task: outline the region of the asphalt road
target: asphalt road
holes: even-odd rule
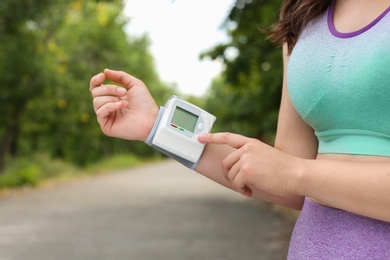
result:
[[[266,204],[246,198],[222,187],[172,161],[167,161],[137,168],[80,180],[68,183],[17,193],[0,199],[0,260],[69,260],[73,259],[88,260],[112,259],[163,260],[189,259],[193,260],[266,259],[285,259],[292,227],[268,209]]]

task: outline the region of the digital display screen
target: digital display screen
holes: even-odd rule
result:
[[[172,118],[172,123],[185,129],[191,132],[194,132],[196,125],[196,124],[198,120],[198,116],[194,115],[194,114],[187,111],[177,106]]]

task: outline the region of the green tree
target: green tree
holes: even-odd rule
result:
[[[147,37],[134,38],[127,36],[123,29],[127,21],[122,15],[122,5],[115,2],[73,1],[67,10],[64,21],[56,33],[48,42],[48,55],[51,59],[51,73],[56,75],[55,82],[45,89],[43,95],[34,99],[29,102],[30,107],[24,117],[23,139],[19,142],[27,154],[35,150],[44,151],[54,156],[59,157],[78,164],[84,164],[115,153],[133,152],[139,154],[150,154],[150,149],[138,143],[109,138],[102,134],[95,119],[89,87],[89,78],[107,68],[129,71],[139,78],[143,78],[156,96],[157,102],[165,99],[173,92],[161,82],[155,71],[153,58],[149,52],[149,41]]]
[[[0,72],[1,76],[0,91],[0,99],[1,103],[0,110],[1,117],[0,118],[0,170],[4,167],[5,157],[9,154],[15,154],[17,149],[16,141],[18,137],[20,129],[20,119],[26,108],[27,102],[33,97],[40,95],[44,89],[45,83],[52,77],[43,68],[45,65],[45,59],[37,46],[43,43],[52,26],[56,26],[57,20],[52,20],[52,24],[44,23],[45,17],[52,17],[53,5],[52,1],[46,0],[39,1],[29,0],[22,0],[18,1],[8,0],[2,0],[0,4]],[[38,34],[37,31],[45,26],[45,33]],[[59,6],[65,1],[61,1],[55,6]]]
[[[151,150],[140,144],[106,137],[101,132],[96,122],[91,100],[91,96],[88,90],[90,77],[107,67],[127,71],[144,80],[160,104],[174,91],[162,83],[155,70],[153,58],[149,51],[149,40],[147,36],[137,38],[129,37],[124,33],[124,25],[128,22],[122,15],[122,0],[63,0],[59,1],[39,0],[1,0],[0,6],[0,71],[2,76],[0,98],[1,103],[0,112],[0,169],[4,167],[5,158],[9,155],[29,156],[36,152],[41,152],[80,164],[85,164],[103,156],[119,152],[133,152],[139,154],[150,154]]]
[[[278,19],[281,1],[260,0],[254,1],[237,0],[236,4],[232,9],[225,22],[225,27],[231,39],[230,43],[217,45],[211,50],[203,53],[201,57],[209,56],[213,59],[222,59],[226,68],[221,77],[212,84],[206,107],[218,116],[218,126],[222,129],[271,141],[275,129],[280,100],[282,80],[282,59],[281,50],[275,47],[260,30],[267,28]]]

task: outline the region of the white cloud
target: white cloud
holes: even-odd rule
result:
[[[210,85],[212,78],[219,74],[222,68],[222,64],[216,61],[205,60],[199,61],[199,54],[203,51],[207,50],[219,43],[226,42],[227,38],[225,31],[219,29],[235,1],[233,0],[128,0],[125,9],[125,15],[129,17],[130,21],[127,31],[132,35],[140,35],[146,32],[150,37],[152,42],[151,51],[155,58],[158,72],[164,82],[176,82],[180,91],[187,94],[202,95]]]

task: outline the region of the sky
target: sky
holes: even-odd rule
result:
[[[130,20],[126,30],[131,36],[139,36],[146,33],[151,40],[151,52],[155,59],[155,63],[157,71],[162,81],[176,84],[180,92],[187,94],[198,96],[204,95],[211,83],[212,79],[221,72],[223,65],[218,61],[213,61],[206,59],[200,61],[199,56],[201,52],[208,50],[220,43],[228,42],[228,38],[225,32],[221,27],[236,0],[127,0],[124,11],[126,15]]]

